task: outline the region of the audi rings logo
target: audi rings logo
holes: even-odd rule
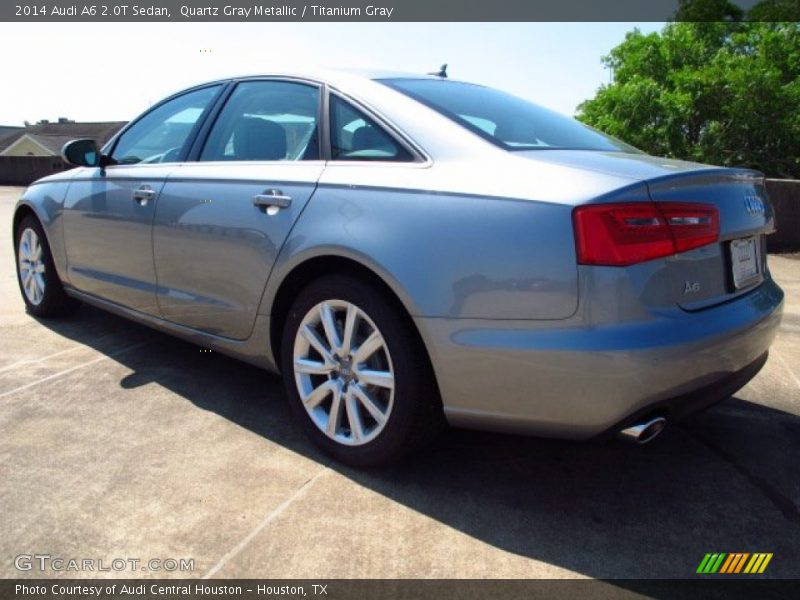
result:
[[[765,213],[765,206],[763,201],[760,197],[753,195],[746,195],[744,199],[745,206],[748,213],[753,216],[763,216]]]

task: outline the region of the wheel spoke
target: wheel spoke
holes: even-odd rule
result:
[[[330,363],[321,362],[303,358],[299,358],[295,360],[295,372],[312,375],[327,375],[333,371],[334,366]]]
[[[382,347],[384,343],[381,334],[375,329],[366,340],[355,351],[353,355],[355,364],[359,364],[364,362],[373,355],[376,351]]]
[[[355,330],[358,309],[353,304],[348,304],[346,315],[341,349],[343,355],[350,355],[352,348],[353,337]]]
[[[358,408],[358,402],[354,396],[353,390],[353,386],[350,386],[345,397],[345,403],[347,416],[353,441],[357,442],[364,437],[364,428]]]
[[[360,383],[365,384],[370,384],[389,389],[394,389],[394,381],[393,374],[388,371],[366,370],[359,370],[357,375]]]
[[[322,303],[320,306],[320,319],[327,339],[328,345],[332,352],[337,352],[341,347],[335,321],[333,311],[328,303]]]
[[[31,288],[31,293],[32,297],[31,299],[34,304],[38,304],[40,300],[39,295],[39,290],[35,280],[32,279],[30,284]]]
[[[31,230],[26,229],[23,234],[20,246],[21,252],[26,258],[31,259]]]
[[[380,427],[386,422],[386,416],[374,401],[367,391],[357,385],[351,385],[352,393],[365,408]]]
[[[44,289],[44,283],[42,279],[41,281],[41,276],[37,275],[34,278],[34,286],[35,284],[37,298],[39,302],[43,299]]]
[[[336,394],[339,389],[339,383],[330,380],[321,384],[310,392],[303,400],[304,405],[309,409],[317,407],[325,398],[332,393]]]
[[[301,334],[309,343],[323,358],[324,362],[333,362],[333,358],[329,349],[325,347],[325,343],[320,338],[316,331],[308,325],[303,325],[301,329]]]
[[[335,390],[333,393],[333,397],[326,427],[326,431],[330,437],[335,436],[338,426],[340,420],[342,392],[341,386],[337,385]]]
[[[35,302],[35,288],[32,276],[30,277],[25,285],[26,292],[28,297],[31,302]]]

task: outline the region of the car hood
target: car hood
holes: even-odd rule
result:
[[[517,151],[513,153],[528,159],[570,167],[593,171],[640,181],[650,180],[678,174],[707,170],[716,170],[721,168],[698,163],[657,157],[645,154],[580,150],[558,150],[542,149],[540,150]]]

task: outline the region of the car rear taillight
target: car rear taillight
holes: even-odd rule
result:
[[[589,205],[577,207],[573,212],[573,219],[579,264],[626,266],[674,254],[716,242],[719,234],[719,214],[716,207],[702,204],[667,202],[635,202],[631,203]]]
[[[719,236],[719,213],[716,207],[708,205],[671,202],[656,203],[657,208],[663,213],[675,243],[675,253],[682,252],[716,242]]]

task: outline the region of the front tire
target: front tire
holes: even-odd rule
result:
[[[289,311],[283,333],[281,351],[284,382],[292,410],[308,435],[323,451],[340,461],[353,466],[375,466],[393,462],[432,439],[443,424],[441,403],[426,351],[412,329],[413,324],[393,299],[361,279],[339,274],[323,277],[311,283],[301,291]]]
[[[37,317],[53,317],[65,315],[75,310],[80,303],[67,295],[57,274],[48,242],[40,222],[31,214],[22,219],[15,233],[15,247],[17,278],[23,299],[29,312]]]

